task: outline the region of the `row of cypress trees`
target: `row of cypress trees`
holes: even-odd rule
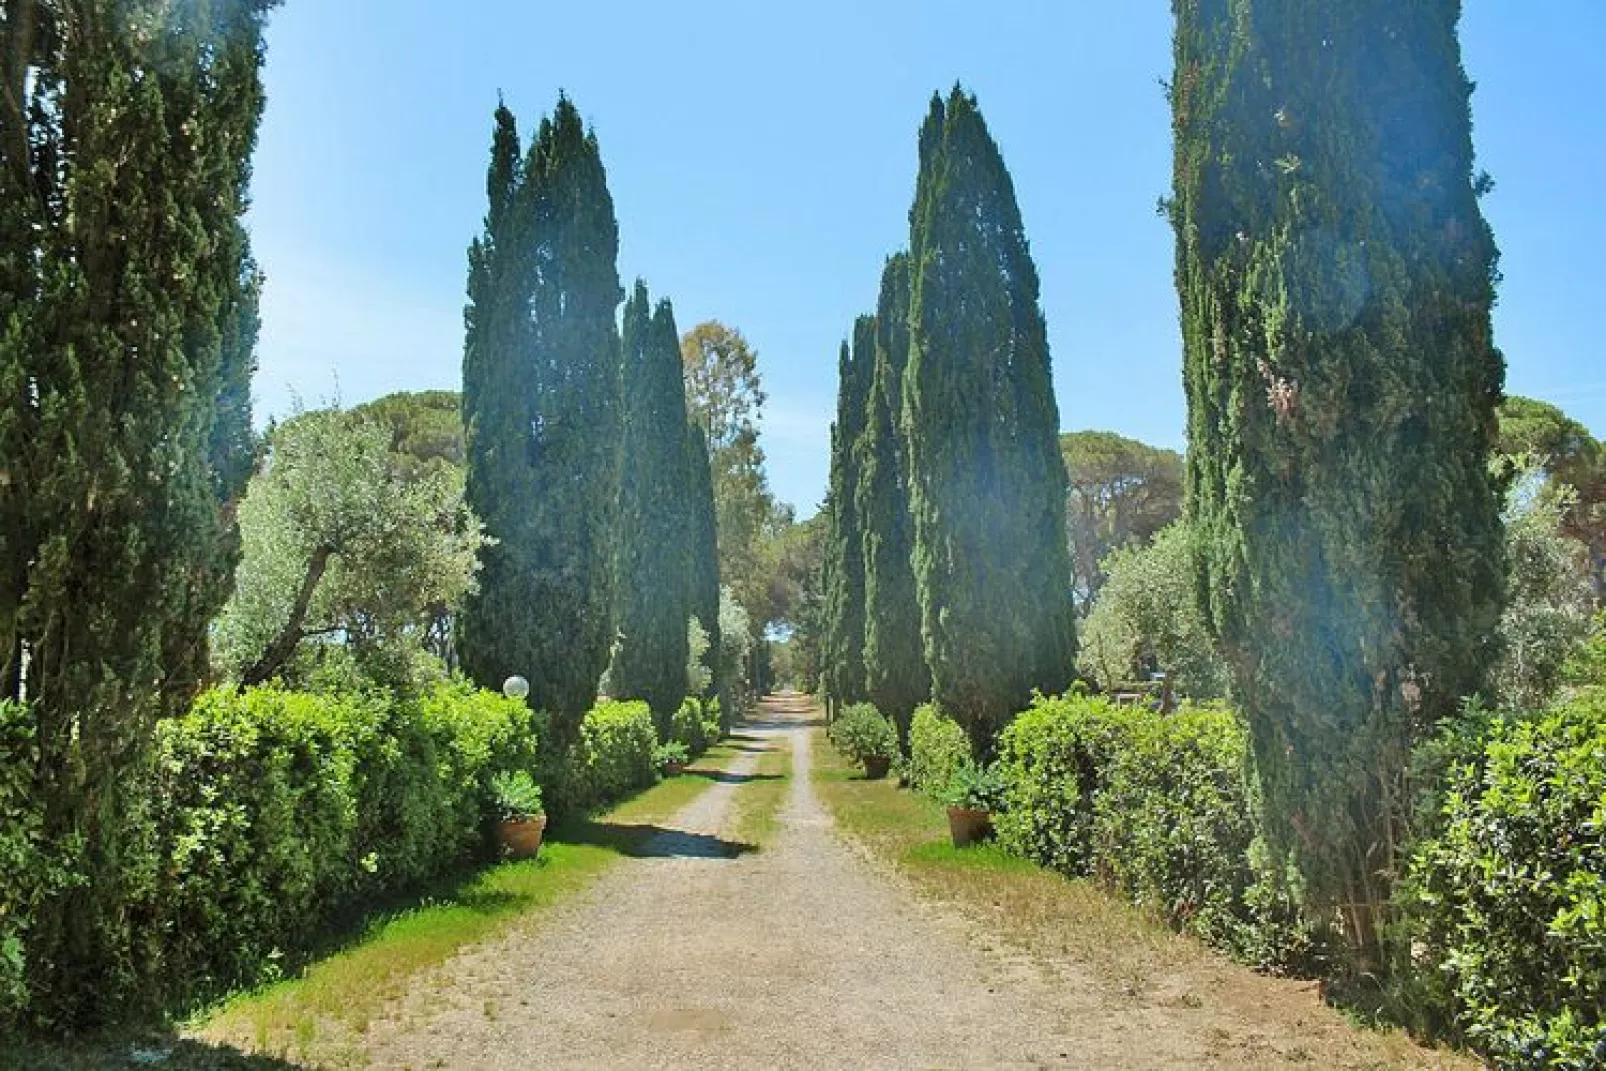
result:
[[[935,95],[919,135],[919,171],[910,219],[910,248],[885,264],[876,317],[860,317],[842,350],[837,421],[833,431],[826,562],[825,689],[839,703],[869,698],[906,728],[912,708],[928,695],[966,727],[978,755],[990,751],[996,730],[1038,690],[1061,692],[1073,677],[1075,639],[1064,523],[1065,478],[1057,443],[1059,421],[1037,279],[1010,177],[973,97],[956,87],[946,100]]]
[[[260,73],[265,16],[273,0],[201,5],[129,0],[19,0],[0,17],[0,701],[27,702],[21,743],[3,774],[27,778],[26,792],[44,805],[41,847],[48,844],[60,889],[29,888],[37,873],[12,872],[4,899],[25,905],[38,896],[25,955],[35,1002],[71,1018],[97,997],[93,979],[130,955],[128,927],[120,920],[127,814],[141,806],[127,791],[148,754],[156,720],[185,710],[207,672],[207,628],[229,594],[239,544],[232,514],[252,464],[249,382],[255,363],[259,279],[242,222],[263,95]]]
[[[718,590],[711,483],[705,435],[688,417],[676,324],[668,300],[653,306],[645,284],[638,282],[624,308],[622,337],[614,315],[623,296],[617,272],[618,229],[596,138],[567,97],[563,97],[523,151],[513,114],[502,104],[495,110],[484,232],[470,245],[462,403],[467,455],[466,498],[494,541],[483,553],[478,588],[466,601],[458,626],[462,666],[480,684],[494,688],[512,674],[529,679],[531,704],[552,716],[552,743],[560,749],[571,742],[610,662],[615,696],[648,700],[663,729],[687,693],[688,618],[717,622]]]
[[[1477,201],[1487,181],[1474,174],[1467,81],[1457,39],[1459,0],[1398,4],[1385,0],[1175,0],[1175,74],[1170,90],[1175,136],[1174,222],[1189,416],[1187,478],[1201,604],[1234,672],[1234,695],[1249,719],[1268,830],[1280,855],[1297,861],[1313,903],[1342,912],[1356,948],[1373,950],[1399,847],[1409,832],[1411,748],[1480,686],[1504,599],[1500,490],[1488,468],[1505,368],[1490,336],[1498,253]]]

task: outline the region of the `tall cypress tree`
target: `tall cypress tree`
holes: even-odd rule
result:
[[[1195,523],[1201,599],[1236,673],[1235,694],[1249,717],[1268,825],[1277,846],[1298,858],[1312,901],[1343,910],[1356,945],[1371,948],[1407,798],[1403,778],[1414,731],[1432,725],[1478,686],[1500,610],[1503,582],[1498,496],[1486,466],[1504,368],[1489,334],[1497,251],[1479,209],[1469,121],[1470,85],[1461,69],[1455,0],[1400,5],[1381,0],[1242,0],[1209,4],[1177,1],[1172,102],[1176,140],[1173,205],[1189,411],[1188,495]]]
[[[521,165],[512,116],[499,108],[488,183],[489,205],[484,236],[470,249],[470,292],[464,367],[464,422],[469,455],[467,498],[498,544],[484,558],[479,592],[466,603],[460,622],[464,667],[476,680],[493,688],[515,672],[529,678],[532,704],[553,714],[555,744],[565,746],[591,702],[612,648],[613,536],[618,509],[621,360],[614,311],[622,297],[617,274],[617,227],[598,145],[571,102],[561,95],[553,116],[544,120]]]
[[[861,315],[854,324],[851,346],[844,340],[839,353],[839,387],[836,423],[833,428],[829,493],[830,521],[826,549],[826,685],[829,696],[838,703],[850,703],[865,699],[865,576],[862,532],[856,500],[859,472],[856,449],[864,433],[874,364],[875,318]]]
[[[718,670],[721,633],[719,614],[721,582],[717,541],[717,513],[714,495],[710,451],[705,430],[695,417],[689,417],[685,426],[685,452],[690,480],[689,509],[691,568],[690,612],[707,635],[708,649],[702,657],[711,677],[706,695],[716,695],[719,687]]]
[[[671,305],[667,299],[651,310],[646,285],[638,280],[624,311],[622,341],[624,360],[625,410],[617,540],[616,626],[620,637],[610,673],[613,695],[647,700],[657,718],[661,735],[668,736],[669,720],[687,694],[688,620],[691,613],[693,555],[691,506],[693,494],[692,461],[686,448],[687,411],[678,334]]]
[[[1064,522],[1065,476],[1057,445],[1058,417],[1038,285],[1010,177],[973,99],[956,87],[946,102],[935,96],[920,136],[920,171],[911,219],[910,357],[904,380],[905,427],[916,543],[915,571],[922,614],[922,631],[936,702],[966,725],[977,753],[988,752],[996,729],[1028,700],[1032,689],[1060,692],[1073,677],[1075,642]]]
[[[900,253],[889,259],[884,269],[875,323],[874,357],[864,431],[856,447],[858,478],[855,507],[861,530],[865,613],[864,669],[866,694],[879,710],[893,718],[906,737],[913,709],[928,696],[931,683],[920,634],[920,614],[913,570],[914,528],[909,510],[905,452],[901,446],[902,381],[908,355],[909,276],[907,254]]]
[[[248,380],[254,365],[258,280],[242,221],[262,99],[260,71],[267,0],[251,0],[219,7],[97,0],[8,3],[0,28],[0,698],[31,702],[34,790],[63,863],[88,881],[44,902],[26,950],[35,1004],[65,1017],[107,1007],[105,988],[85,981],[128,956],[122,830],[155,719],[184,710],[206,673],[208,625],[228,594],[237,545],[231,512],[251,465]]]

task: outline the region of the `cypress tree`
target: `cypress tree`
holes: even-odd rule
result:
[[[930,675],[922,648],[919,607],[913,570],[914,532],[908,502],[906,463],[899,433],[902,419],[902,379],[908,355],[908,255],[901,253],[889,259],[883,273],[875,325],[874,358],[864,432],[856,448],[858,479],[855,507],[861,530],[865,612],[864,668],[866,694],[880,711],[893,718],[906,738],[912,711],[929,695]]]
[[[1248,715],[1272,845],[1297,860],[1314,904],[1342,910],[1355,945],[1372,950],[1406,803],[1405,775],[1412,739],[1478,687],[1502,603],[1502,552],[1497,490],[1487,468],[1504,368],[1489,331],[1498,253],[1478,206],[1469,117],[1470,84],[1461,69],[1455,0],[1399,5],[1382,0],[1178,3],[1174,44],[1175,224],[1189,414],[1188,490],[1203,607],[1234,668],[1236,697]]]
[[[695,417],[689,417],[685,426],[685,452],[690,482],[689,509],[691,564],[690,612],[707,635],[708,647],[703,660],[710,673],[710,682],[706,695],[716,695],[720,684],[718,671],[721,630],[719,618],[720,596],[720,574],[717,540],[717,512],[714,495],[710,451],[705,430]]]
[[[467,498],[497,544],[484,559],[479,592],[467,601],[460,621],[464,667],[478,682],[493,688],[515,672],[529,678],[532,704],[553,714],[554,743],[561,748],[571,739],[608,662],[613,639],[613,534],[618,511],[621,357],[614,311],[622,297],[617,274],[617,225],[597,142],[568,98],[562,96],[520,163],[516,128],[505,108],[498,109],[488,185],[489,205],[484,235],[470,249],[470,288],[464,367],[464,419],[469,461]]]
[[[1058,418],[1036,270],[1030,256],[1011,180],[973,98],[956,87],[946,102],[935,96],[920,136],[920,171],[911,219],[910,355],[904,379],[904,423],[916,541],[915,572],[922,615],[922,634],[937,703],[966,725],[978,755],[990,751],[995,730],[1027,702],[1033,689],[1058,693],[1073,679],[1075,642],[1064,521],[1066,479],[1057,444]]]
[[[669,720],[687,694],[688,630],[692,591],[692,460],[686,447],[687,411],[678,334],[671,305],[666,299],[651,310],[646,285],[639,280],[624,310],[622,335],[625,406],[617,550],[616,621],[619,638],[610,674],[612,691],[617,697],[645,699],[653,709],[662,736],[668,736]]]
[[[8,5],[0,25],[0,698],[29,701],[35,746],[26,759],[60,865],[86,880],[43,901],[25,950],[36,1009],[67,1019],[117,1005],[102,983],[113,962],[127,963],[132,935],[121,905],[126,897],[125,826],[141,802],[136,788],[155,720],[184,710],[207,673],[207,626],[228,595],[238,545],[231,512],[251,466],[249,387],[256,335],[258,278],[243,225],[252,153],[263,100],[260,71],[267,0],[246,0],[218,8],[135,2],[38,0]]]
[[[826,601],[827,691],[836,703],[852,703],[866,698],[864,653],[865,633],[865,578],[862,534],[856,500],[859,473],[856,448],[864,432],[874,360],[875,318],[861,315],[854,324],[851,346],[844,340],[840,350],[837,419],[832,431],[832,450],[829,490],[830,525],[826,549]]]

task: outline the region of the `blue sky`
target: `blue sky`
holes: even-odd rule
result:
[[[824,494],[837,346],[857,313],[872,311],[882,260],[906,241],[918,126],[932,92],[960,80],[975,92],[1012,173],[1041,278],[1063,428],[1105,428],[1181,449],[1184,415],[1170,232],[1154,211],[1169,182],[1169,119],[1158,81],[1170,73],[1170,5],[1059,0],[820,0],[806,5],[727,0],[558,5],[530,0],[483,0],[457,5],[419,0],[290,0],[274,13],[268,34],[267,103],[255,168],[252,238],[267,279],[256,391],[259,418],[337,399],[348,406],[394,390],[458,386],[467,244],[480,227],[492,110],[501,92],[527,132],[566,89],[598,134],[620,225],[622,282],[644,276],[655,295],[672,297],[682,330],[711,317],[740,328],[756,347],[769,397],[763,432],[773,488],[807,517]],[[1473,0],[1463,19],[1464,62],[1473,80],[1478,161],[1498,183],[1484,204],[1504,256],[1495,338],[1508,357],[1508,390],[1552,400],[1600,435],[1606,435],[1606,226],[1598,185],[1606,166],[1606,111],[1598,106],[1599,47],[1606,38],[1606,4],[1598,0]]]

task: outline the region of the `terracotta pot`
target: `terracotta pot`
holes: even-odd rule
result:
[[[889,757],[868,757],[863,760],[866,780],[878,780],[886,777],[890,769],[891,761]]]
[[[538,854],[547,822],[547,817],[543,814],[520,820],[503,820],[498,827],[498,840],[504,854],[512,858],[532,858]]]
[[[947,812],[952,842],[955,847],[964,847],[982,840],[992,832],[992,813],[987,810],[956,807],[948,807]]]
[[[673,761],[665,763],[664,769],[664,776],[669,777],[679,776],[686,769],[686,763]]]

